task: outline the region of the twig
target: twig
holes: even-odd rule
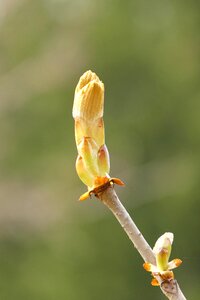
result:
[[[113,187],[111,186],[104,191],[98,194],[99,199],[109,208],[117,219],[124,230],[132,242],[134,246],[138,251],[142,257],[144,261],[155,265],[155,256],[151,248],[137,227],[128,213],[125,208],[120,201]],[[173,279],[169,281],[165,281],[160,284],[160,287],[165,296],[170,300],[186,300],[186,299],[181,290],[176,280]]]

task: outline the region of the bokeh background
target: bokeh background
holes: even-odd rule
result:
[[[142,269],[142,260],[110,212],[94,198],[79,204],[77,200],[86,189],[75,173],[74,164],[77,153],[75,148],[73,122],[71,114],[75,86],[83,72],[90,69],[96,72],[106,85],[105,108],[106,141],[111,157],[111,175],[126,181],[126,188],[116,188],[120,198],[149,242],[153,246],[157,238],[166,231],[171,231],[176,235],[171,258],[180,257],[184,263],[175,273],[183,290],[189,299],[199,300],[200,288],[200,244],[199,240],[200,220],[199,216],[200,178],[200,36],[200,2],[196,0],[187,1],[157,0],[149,1],[87,0],[0,0],[0,298],[6,300],[97,299],[119,300],[140,299],[165,299],[157,288],[151,287],[149,274]]]

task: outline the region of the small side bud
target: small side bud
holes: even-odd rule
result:
[[[79,144],[78,149],[79,154],[80,154],[84,161],[85,166],[88,171],[93,177],[98,176],[99,170],[98,171],[97,159],[97,155],[98,147],[94,140],[92,138],[88,137],[83,137],[83,139],[81,143]]]
[[[99,165],[100,176],[104,176],[109,173],[110,169],[110,164],[109,153],[105,144],[101,146],[98,152],[98,167]]]
[[[76,170],[79,177],[85,185],[90,186],[88,187],[92,187],[93,183],[93,178],[87,170],[84,164],[83,158],[79,155],[78,156],[76,162]]]
[[[173,240],[173,234],[171,233],[165,233],[158,239],[153,249],[154,254],[155,252],[157,268],[160,270],[158,271],[164,271],[168,270],[168,263],[171,252],[171,248]]]
[[[180,259],[176,258],[169,262],[169,257],[170,257],[173,240],[174,236],[173,233],[167,232],[158,238],[153,249],[156,259],[156,265],[153,265],[147,262],[144,263],[143,266],[146,271],[151,272],[154,278],[153,279],[151,283],[154,287],[161,284],[166,281],[171,281],[169,280],[174,279],[174,274],[171,270],[179,266],[182,262]]]

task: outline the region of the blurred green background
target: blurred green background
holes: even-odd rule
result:
[[[184,264],[175,271],[180,284],[188,299],[199,300],[200,252],[199,232],[200,162],[200,84],[200,2],[196,0],[186,1],[140,1],[100,0],[0,0],[0,298],[4,300],[52,300],[56,299],[93,300],[165,299],[158,288],[151,287],[149,274],[142,269],[142,260],[110,212],[96,198],[80,203],[76,200],[86,189],[75,173],[74,164],[77,153],[74,140],[73,120],[71,114],[75,86],[83,72],[90,69],[96,72],[106,86],[105,109],[106,141],[111,157],[111,176],[119,177],[126,182],[126,188],[116,188],[120,198],[149,242],[153,246],[157,238],[166,231],[171,231],[176,235],[171,258],[180,257]]]

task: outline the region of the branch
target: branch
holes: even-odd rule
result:
[[[173,241],[173,233],[166,233],[157,240],[158,247],[154,247],[154,252],[144,238],[126,210],[118,198],[113,188],[113,183],[123,185],[123,182],[117,178],[110,178],[109,174],[110,166],[109,154],[105,144],[103,116],[104,96],[104,85],[96,74],[90,71],[86,71],[81,77],[76,88],[75,93],[73,109],[73,117],[75,120],[75,138],[78,152],[78,156],[76,162],[76,169],[80,178],[88,188],[88,192],[84,193],[79,200],[85,200],[92,194],[98,197],[113,213],[146,263],[144,265],[146,270],[151,272],[154,277],[152,285],[160,285],[161,289],[168,299],[175,300],[186,300],[180,289],[175,279],[171,270],[180,264],[182,260],[175,259],[168,264],[168,260],[171,252],[171,245]]]
[[[124,230],[130,239],[134,246],[140,254],[145,262],[148,262],[154,265],[156,264],[156,260],[153,251],[137,227],[128,213],[125,208],[120,201],[113,187],[111,186],[105,190],[98,194],[98,196],[102,203],[106,205],[111,211],[117,219]],[[170,280],[160,281],[160,287],[165,296],[170,300],[186,300],[186,299],[181,290],[175,278]],[[159,281],[159,276],[158,279]]]

